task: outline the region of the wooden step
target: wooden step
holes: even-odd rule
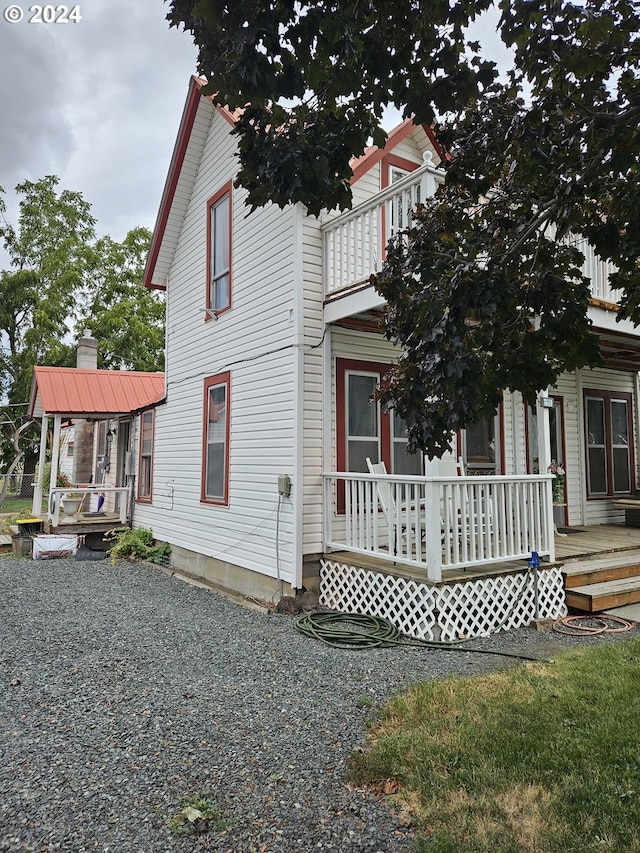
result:
[[[571,589],[585,585],[617,580],[618,579],[640,576],[640,551],[634,551],[612,554],[592,559],[584,559],[565,562],[562,566],[562,572],[566,589]]]
[[[598,583],[591,583],[575,588],[566,589],[566,603],[569,608],[591,613],[640,602],[640,577],[630,577]]]

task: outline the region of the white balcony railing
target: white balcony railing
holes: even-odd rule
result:
[[[370,200],[330,220],[322,226],[324,259],[325,298],[330,298],[339,293],[366,283],[371,275],[380,270],[389,238],[409,225],[415,205],[434,194],[438,185],[444,183],[444,172],[432,166],[430,161],[405,177],[377,194]],[[615,304],[619,301],[619,292],[609,286],[609,274],[616,269],[610,262],[603,261],[585,239],[577,235],[569,235],[563,240],[578,247],[584,254],[583,274],[590,279],[592,297]]]
[[[424,569],[429,580],[441,581],[443,569],[457,569],[530,558],[533,551],[554,561],[555,557],[551,475],[540,475],[434,478],[417,478],[390,475],[382,476],[346,473],[324,474],[325,550],[344,550],[373,556],[386,561]]]
[[[438,184],[444,182],[444,172],[432,165],[429,159],[425,164],[401,180],[375,195],[370,201],[336,217],[323,225],[324,266],[325,274],[325,296],[330,297],[335,294],[366,282],[370,276],[381,268],[386,245],[392,235],[410,224],[412,212],[417,203],[433,195]]]
[[[578,248],[584,254],[584,262],[582,268],[582,274],[591,280],[590,288],[592,297],[614,304],[619,303],[620,291],[609,286],[609,275],[616,270],[615,266],[608,261],[604,261],[596,254],[594,249],[585,238],[575,235],[570,235],[565,238],[565,242]]]

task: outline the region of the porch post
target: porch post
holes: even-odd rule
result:
[[[537,408],[538,444],[539,474],[546,474],[551,463],[551,452],[550,429],[549,409],[543,405],[542,400],[549,397],[548,391],[544,390],[538,395]]]
[[[54,417],[54,428],[52,449],[51,462],[50,482],[49,485],[49,495],[51,494],[51,490],[56,487],[57,481],[59,458],[59,450],[61,426],[61,415],[57,414]]]
[[[40,516],[42,509],[43,486],[44,476],[44,469],[46,457],[46,450],[48,426],[48,415],[43,411],[41,422],[41,430],[38,469],[38,474],[33,493],[32,514],[35,516]]]
[[[544,390],[539,394],[537,404],[538,444],[539,474],[547,474],[551,461],[551,449],[549,409],[544,406],[542,401],[549,398],[548,390]],[[555,527],[553,515],[552,484],[548,482],[542,495],[546,495],[546,501],[543,500],[542,517],[545,522],[544,540],[546,540],[549,553],[549,558],[551,562],[555,561],[555,544],[554,533]],[[546,512],[544,511],[546,502]]]
[[[423,165],[427,166],[427,169],[421,178],[420,185],[420,200],[423,204],[429,198],[434,197],[437,187],[435,176],[435,167],[433,164],[433,156],[432,151],[428,150],[423,153]]]
[[[440,582],[442,578],[442,558],[440,496],[440,487],[438,482],[428,478],[425,483],[425,545],[428,579],[433,582]]]

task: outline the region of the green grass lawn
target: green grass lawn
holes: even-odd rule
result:
[[[390,702],[371,731],[370,745],[364,753],[353,755],[351,781],[394,793],[403,808],[410,812],[420,832],[417,850],[423,853],[584,853],[640,853],[640,639],[563,653],[554,663],[517,665],[493,675],[420,684]]]

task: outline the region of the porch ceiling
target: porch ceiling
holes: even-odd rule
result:
[[[628,333],[594,327],[593,332],[598,335],[601,352],[605,362],[604,366],[611,369],[625,371],[640,371],[640,336],[629,335]]]

